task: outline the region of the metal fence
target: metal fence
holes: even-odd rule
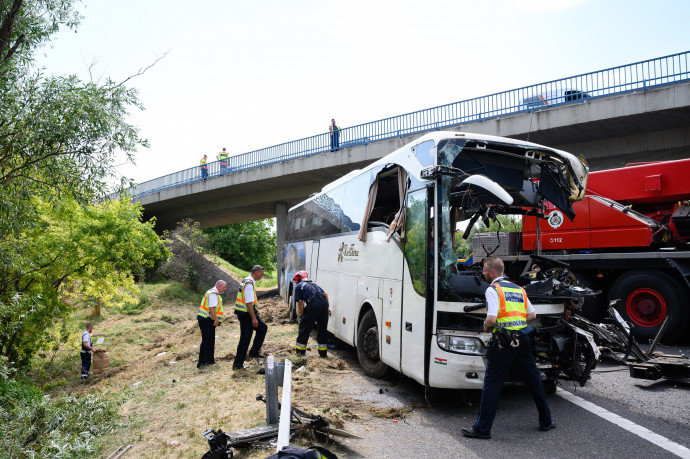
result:
[[[680,53],[524,87],[409,113],[342,129],[340,133],[340,149],[411,134],[490,119],[505,115],[531,111],[564,104],[580,103],[596,98],[657,87],[690,80],[689,61],[690,51]],[[227,170],[221,170],[219,161],[208,163],[209,179],[271,164],[331,151],[330,132],[313,136],[229,157]],[[139,184],[130,192],[134,198],[202,180],[200,166],[184,170]]]

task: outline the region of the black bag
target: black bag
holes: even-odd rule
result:
[[[293,446],[285,446],[282,450],[265,458],[268,459],[337,459],[337,456],[325,448],[318,446],[312,446],[305,450],[299,447]]]

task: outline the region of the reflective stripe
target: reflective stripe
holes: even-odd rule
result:
[[[318,344],[317,346],[317,350],[322,351],[326,351],[327,349],[327,345],[323,344]]]
[[[510,282],[502,280],[493,283],[492,287],[497,291],[499,299],[499,309],[494,329],[502,328],[514,330],[518,330],[523,328],[527,325],[526,318],[527,314],[526,312],[528,299],[525,291],[520,287]]]
[[[296,349],[299,350],[306,350],[307,345],[305,344],[296,343]]]
[[[215,287],[213,287],[206,292],[199,307],[198,316],[209,318],[211,317],[210,311],[208,305],[208,298],[210,294],[216,294],[218,299],[218,305],[216,308],[216,316],[218,319],[219,323],[222,322],[224,313],[223,312],[222,298]]]
[[[252,304],[256,312],[256,306],[257,302],[256,297],[256,289],[254,279],[250,277],[242,280],[239,286],[235,306],[236,311],[248,312],[246,303],[244,295],[246,283],[251,283],[254,289],[254,295],[255,299]]]

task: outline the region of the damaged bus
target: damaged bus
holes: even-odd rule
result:
[[[423,136],[361,170],[357,170],[324,187],[322,191],[289,210],[283,252],[284,280],[281,291],[295,320],[293,273],[304,270],[330,295],[328,330],[337,338],[355,347],[362,367],[371,376],[382,377],[392,368],[424,385],[441,388],[482,389],[490,334],[483,332],[485,282],[479,264],[468,268],[458,264],[455,243],[460,221],[490,220],[500,214],[538,214],[545,198],[573,219],[572,202],[583,199],[588,171],[585,161],[568,153],[532,143],[497,137],[455,132],[435,132]],[[565,267],[539,260],[546,274],[537,282],[531,282],[527,291],[539,317],[529,325],[547,332],[537,336],[537,356],[555,391],[555,371],[584,383],[599,356],[591,334],[566,323],[568,313],[590,292],[580,286]]]

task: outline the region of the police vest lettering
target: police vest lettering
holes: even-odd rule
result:
[[[215,294],[218,298],[218,305],[216,308],[216,316],[218,319],[219,323],[222,322],[223,316],[223,311],[222,298],[214,287],[208,290],[205,294],[200,305],[199,309],[198,316],[207,318],[211,317],[210,311],[208,305],[208,299],[210,294]]]
[[[229,157],[229,154],[226,152],[223,152],[219,153],[219,160],[221,163],[225,163]]]
[[[256,304],[258,303],[256,299],[256,292],[254,279],[250,277],[242,280],[239,286],[237,296],[235,307],[236,311],[248,312],[246,303],[245,298],[245,288],[247,283],[253,284],[254,292],[254,301],[249,306],[253,305],[255,312],[256,310]]]
[[[495,325],[492,331],[501,328],[509,330],[519,330],[527,326],[526,318],[527,302],[527,297],[526,292],[522,288],[511,282],[501,280],[493,283],[491,287],[497,291],[499,299],[499,308]]]

